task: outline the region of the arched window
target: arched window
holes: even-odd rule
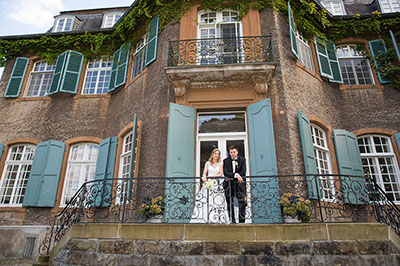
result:
[[[108,57],[104,56],[99,59],[90,60],[87,65],[86,75],[85,80],[84,86],[82,94],[104,94],[108,92],[109,83],[110,81],[111,71],[112,59]]]
[[[333,15],[346,15],[345,9],[342,0],[324,0],[320,3]]]
[[[53,32],[61,32],[72,31],[74,24],[74,22],[75,16],[62,16],[58,18],[57,18],[53,27]]]
[[[379,0],[379,3],[381,8],[381,12],[384,13],[400,12],[400,1],[398,0]]]
[[[372,178],[385,191],[388,198],[396,202],[400,202],[400,193],[399,182],[400,178],[399,174],[399,170],[391,142],[389,137],[377,135],[358,136],[358,145],[362,162],[364,173]]]
[[[374,84],[373,76],[372,74],[370,65],[367,58],[366,58],[356,49],[356,45],[342,45],[337,47],[337,55],[339,62],[344,85],[363,85]]]
[[[29,81],[29,85],[28,85],[25,93],[25,97],[40,97],[45,96],[48,94],[50,87],[55,67],[55,64],[49,64],[45,61],[39,61],[35,63],[32,72],[31,70]]]
[[[82,185],[84,183],[88,181],[94,180],[98,153],[98,144],[92,143],[79,143],[71,146],[68,159],[68,163],[67,168],[63,190],[63,194],[62,198],[61,205],[66,205]]]
[[[242,24],[238,17],[238,13],[234,11],[227,10],[220,12],[200,11],[198,14],[198,39],[201,39],[198,47],[199,51],[198,50],[201,64],[227,64],[236,63],[241,60],[240,53],[241,41],[238,37],[242,37]]]
[[[132,141],[132,131],[131,131],[124,137],[123,144],[122,152],[120,158],[119,174],[118,178],[129,178],[129,171],[131,167],[131,162],[132,146],[133,148]]]
[[[332,174],[331,160],[328,145],[327,139],[325,131],[321,128],[314,124],[309,125],[311,128],[312,138],[316,163],[318,174]],[[320,188],[321,198],[328,200],[333,200],[334,190],[333,192],[334,187],[333,178],[321,176],[320,179],[320,185],[319,183]]]
[[[120,19],[123,14],[123,12],[112,12],[104,15],[102,28],[109,28],[114,26],[116,22]]]
[[[0,205],[22,206],[29,177],[34,156],[36,146],[31,144],[19,144],[10,147],[5,164],[3,173],[0,184]]]

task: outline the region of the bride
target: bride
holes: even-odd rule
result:
[[[209,160],[205,164],[202,179],[203,182],[207,182],[208,178],[212,183],[211,189],[208,189],[204,186],[201,188],[196,197],[197,219],[195,220],[199,220],[199,217],[203,222],[212,223],[228,223],[229,220],[226,205],[223,187],[222,188],[222,183],[223,179],[219,178],[223,176],[223,163],[220,156],[221,153],[219,149],[214,149],[211,153]]]

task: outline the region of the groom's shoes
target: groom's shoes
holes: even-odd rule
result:
[[[236,221],[234,220],[232,220],[232,224],[236,224]]]

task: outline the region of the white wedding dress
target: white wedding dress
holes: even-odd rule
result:
[[[200,189],[200,183],[196,183],[196,200],[195,204],[192,218],[190,223],[203,223],[222,224],[226,224],[229,222],[225,196],[224,191],[222,184],[223,180],[223,176],[219,178],[209,178],[212,182],[212,187],[208,191],[203,185]],[[206,165],[208,165],[208,176],[217,176],[223,166],[222,162],[216,165],[212,165],[207,160]]]

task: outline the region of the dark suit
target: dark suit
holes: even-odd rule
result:
[[[228,177],[229,181],[224,180],[223,187],[225,192],[225,196],[227,204],[227,209],[230,221],[235,224],[235,216],[234,212],[233,201],[234,197],[237,197],[239,205],[239,223],[245,223],[245,214],[246,204],[245,200],[246,186],[246,181],[245,177],[246,173],[246,162],[243,157],[237,156],[237,166],[233,169],[231,156],[223,160],[223,168],[225,179]],[[236,172],[243,178],[243,182],[241,183],[238,182],[237,178],[234,177]]]

